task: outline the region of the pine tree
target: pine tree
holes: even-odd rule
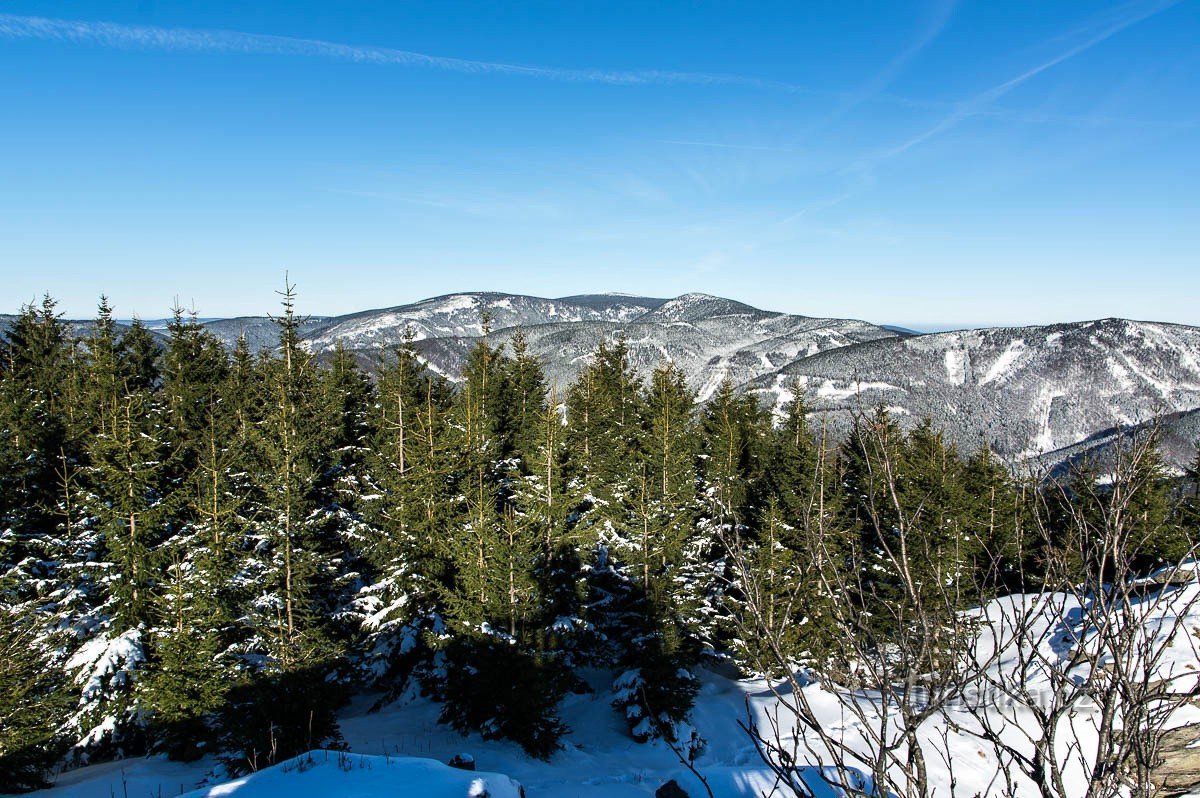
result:
[[[63,683],[61,670],[56,667],[52,654],[46,650],[42,631],[28,618],[15,617],[6,610],[0,610],[0,689],[0,772],[5,776],[4,789],[15,793],[48,787],[47,776],[64,752],[67,741],[60,732],[61,721],[71,710],[70,694]]]
[[[422,631],[439,622],[439,588],[444,582],[443,558],[438,541],[451,519],[454,480],[445,472],[449,462],[447,417],[450,395],[444,380],[431,374],[420,361],[415,346],[415,334],[410,326],[392,357],[384,361],[378,370],[376,395],[369,421],[370,442],[366,456],[373,492],[362,504],[372,529],[363,549],[370,575],[354,604],[364,633],[361,666],[370,682],[386,686],[392,694],[402,689],[425,653]]]
[[[278,351],[263,357],[257,367],[260,409],[247,432],[252,466],[258,473],[255,495],[251,500],[252,524],[238,579],[244,587],[239,646],[247,669],[245,678],[231,690],[219,720],[224,748],[237,753],[227,763],[232,767],[245,767],[247,757],[269,751],[278,759],[338,738],[334,710],[341,699],[338,689],[326,680],[341,654],[332,635],[320,585],[331,576],[328,566],[340,556],[340,543],[329,538],[321,511],[320,483],[329,470],[331,448],[340,419],[331,419],[320,392],[319,375],[311,355],[300,345],[301,318],[296,315],[294,286],[287,284],[281,294],[284,312],[276,321],[279,333]],[[235,352],[233,375],[240,378],[238,357]]]
[[[845,598],[832,589],[834,571],[848,567],[851,541],[841,523],[841,491],[837,481],[836,460],[823,435],[816,439],[809,425],[807,402],[798,390],[784,408],[784,418],[771,437],[767,482],[767,508],[750,539],[743,542],[750,567],[748,574],[742,575],[727,599],[738,629],[753,629],[758,623],[772,631],[764,637],[735,639],[733,648],[751,670],[776,667],[775,656],[762,647],[767,638],[774,642],[789,661],[823,665],[842,631],[834,619],[833,604]],[[748,603],[763,615],[757,620],[746,617]]]
[[[989,449],[983,447],[965,461],[961,475],[966,504],[963,509],[964,527],[978,541],[974,546],[973,577],[969,582],[979,587],[982,596],[994,595],[1000,592],[1027,592],[1032,586],[1023,584],[1023,573],[1033,574],[1034,570],[1027,568],[1023,528],[1026,512],[1022,502],[1022,492],[1013,477]]]
[[[56,578],[57,564],[70,544],[71,526],[76,519],[77,487],[80,454],[78,440],[69,425],[63,377],[69,357],[68,333],[53,300],[47,295],[39,307],[25,305],[8,330],[7,340],[0,349],[0,401],[0,432],[4,433],[0,446],[0,580],[0,601],[18,602],[44,590]]]
[[[87,464],[83,474],[83,501],[89,520],[75,529],[91,533],[95,538],[76,538],[70,553],[75,578],[89,571],[96,575],[90,604],[79,607],[68,623],[77,630],[76,652],[66,664],[83,688],[75,723],[83,734],[81,747],[127,751],[141,748],[143,737],[136,692],[147,658],[147,633],[153,619],[157,572],[154,550],[168,535],[176,497],[171,485],[172,455],[164,410],[153,387],[158,367],[148,352],[137,358],[137,370],[129,368],[130,356],[123,339],[117,339],[108,304],[102,300],[99,315],[87,342],[90,432],[84,447]],[[64,585],[64,592],[70,595],[74,587]]]
[[[202,755],[215,740],[214,720],[234,676],[232,657],[227,656],[235,612],[229,586],[234,577],[234,549],[244,521],[235,483],[231,478],[238,457],[231,445],[233,425],[220,396],[229,373],[228,356],[216,340],[177,306],[169,329],[170,338],[163,356],[162,391],[173,452],[172,488],[177,494],[171,535],[156,548],[160,571],[151,640],[152,670],[142,682],[141,699],[152,717],[154,742],[174,758],[189,760]]]
[[[531,393],[545,382],[537,363],[523,354],[518,363],[482,340],[472,349],[453,410],[452,430],[456,443],[456,472],[461,473],[458,534],[449,537],[443,550],[450,569],[441,595],[446,618],[457,637],[444,647],[444,676],[433,688],[445,701],[442,720],[463,731],[480,729],[485,738],[504,737],[519,742],[530,755],[545,757],[558,747],[558,739],[565,730],[555,710],[568,684],[561,658],[538,652],[546,603],[537,574],[545,531],[519,511],[514,501],[515,485],[526,471],[522,456],[531,451],[545,397]]]

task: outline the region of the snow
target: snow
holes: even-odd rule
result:
[[[121,760],[88,766],[60,774],[54,788],[31,794],[48,798],[112,798],[116,796],[136,798],[177,796],[194,789],[219,766],[211,759],[191,763],[173,762],[161,756]]]
[[[886,382],[857,382],[850,383],[845,387],[838,387],[834,380],[826,379],[816,391],[817,398],[836,400],[842,400],[869,390],[887,391],[902,390],[896,386]]]
[[[318,750],[235,780],[184,794],[190,798],[220,798],[227,795],[242,798],[270,798],[285,794],[293,798],[314,798],[337,795],[341,798],[372,798],[377,795],[392,798],[472,798],[484,796],[491,798],[518,798],[521,790],[516,782],[504,775],[479,773],[456,769],[434,760],[406,757],[372,756],[334,751]]]
[[[1004,377],[1022,355],[1026,353],[1027,349],[1025,341],[1020,337],[1010,342],[1008,346],[995,361],[984,377],[980,380],[980,384],[987,384]]]
[[[77,728],[87,722],[92,727],[81,732],[79,747],[84,749],[103,740],[115,732],[118,719],[111,715],[97,719],[92,715],[109,693],[116,692],[132,683],[140,666],[145,662],[140,630],[134,629],[112,637],[102,634],[84,644],[64,663],[66,672],[80,688],[80,702],[68,725]]]
[[[156,757],[92,766],[64,774],[44,798],[110,798],[114,795],[179,795],[210,778],[210,785],[188,795],[251,798],[286,795],[296,798],[330,795],[366,798],[370,796],[516,796],[522,784],[529,798],[620,798],[649,795],[673,778],[692,796],[704,795],[704,788],[663,742],[638,744],[629,739],[625,719],[612,709],[614,673],[600,670],[581,670],[592,693],[567,695],[559,711],[571,731],[548,762],[531,759],[516,744],[460,735],[437,721],[441,706],[412,690],[378,712],[370,711],[378,696],[360,695],[341,714],[340,725],[351,754],[322,751],[222,784],[210,759],[187,766]],[[785,795],[739,725],[749,714],[765,730],[774,715],[790,730],[786,689],[777,694],[765,679],[732,679],[700,669],[700,690],[690,721],[707,744],[694,763],[719,798],[779,797]],[[1015,674],[1031,643],[1013,639],[1014,618],[1032,618],[1032,637],[1044,663],[1066,662],[1070,646],[1092,646],[1095,642],[1078,628],[1078,599],[1064,594],[1030,594],[997,599],[969,613],[980,622],[975,654],[990,674]],[[946,717],[928,721],[919,733],[932,763],[931,780],[935,796],[949,796],[952,780],[958,795],[986,794],[998,766],[995,751],[967,731],[975,722],[968,707],[951,706]],[[1154,669],[1155,679],[1185,676],[1194,681],[1200,661],[1195,642],[1200,631],[1200,584],[1193,583],[1171,592],[1166,600],[1135,605],[1140,631],[1165,653]],[[805,680],[801,689],[824,726],[850,740],[863,740],[863,722],[845,711],[845,701],[858,702],[868,723],[887,711],[877,694],[828,689]],[[1025,716],[1020,708],[998,704],[985,710],[1006,724],[1004,734],[1019,740]],[[796,771],[823,798],[841,798],[841,792],[823,783],[820,768],[809,762]],[[1042,665],[1029,671],[1025,683],[1031,692],[1050,685]],[[478,772],[457,770],[441,764],[456,756],[477,762]],[[1200,720],[1200,709],[1188,707],[1171,720],[1173,725]],[[1084,740],[1091,727],[1084,711],[1073,727]],[[1077,766],[1068,772],[1082,792],[1083,774]]]
[[[1055,427],[1052,421],[1055,400],[1065,396],[1066,392],[1061,389],[1046,385],[1039,387],[1038,395],[1031,409],[1031,415],[1037,419],[1038,431],[1031,443],[1029,450],[1023,453],[1020,457],[1034,457],[1056,449],[1057,445],[1055,434]]]
[[[948,379],[952,384],[963,385],[965,380],[966,351],[961,349],[947,349],[945,353],[945,365]]]
[[[1132,352],[1116,351],[1114,357],[1119,357],[1123,362],[1124,369],[1131,373],[1150,387],[1164,400],[1169,400],[1175,392],[1194,390],[1198,387],[1195,383],[1181,380],[1172,375],[1153,374],[1141,365]],[[1186,352],[1178,348],[1160,342],[1158,348],[1173,351],[1186,363]],[[1193,359],[1188,366],[1196,365]],[[1116,366],[1115,361],[1109,368]]]
[[[79,649],[66,663],[66,670],[76,676],[76,682],[82,686],[81,694],[84,701],[91,701],[100,698],[109,677],[118,680],[127,679],[143,660],[139,630],[132,630],[113,638],[101,636],[90,641]]]
[[[426,300],[418,305],[420,310],[412,314],[417,317],[427,317],[437,314],[447,314],[458,312],[474,310],[478,303],[477,297],[470,294],[457,294],[438,299]]]

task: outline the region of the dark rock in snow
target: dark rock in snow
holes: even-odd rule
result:
[[[463,770],[472,771],[476,771],[476,763],[474,758],[471,754],[465,753],[460,753],[452,757],[447,764],[451,767]]]
[[[656,790],[655,795],[656,798],[689,798],[688,793],[673,779],[665,783]]]

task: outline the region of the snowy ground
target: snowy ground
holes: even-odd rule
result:
[[[313,754],[322,765],[318,778],[294,769],[266,780],[241,780],[201,794],[250,796],[291,793],[288,782],[296,782],[297,795],[320,794],[389,796],[470,795],[469,773],[447,769],[439,783],[446,792],[432,791],[433,778],[425,767],[430,760],[445,762],[458,753],[471,753],[480,772],[504,773],[524,785],[528,796],[613,798],[652,795],[666,780],[674,778],[694,796],[705,792],[665,745],[633,743],[626,733],[623,719],[609,706],[611,674],[594,673],[597,693],[566,698],[561,715],[573,731],[564,740],[564,747],[548,763],[528,758],[516,744],[481,740],[477,735],[465,737],[437,722],[439,705],[418,697],[410,697],[374,714],[368,711],[375,698],[362,696],[344,710],[340,727],[352,752],[369,756],[370,768],[354,767],[347,772],[326,763],[325,753]],[[758,796],[772,784],[770,776],[736,722],[745,716],[745,697],[766,689],[761,683],[734,681],[707,672],[694,715],[695,724],[710,743],[698,763],[719,796]],[[91,766],[61,774],[55,787],[34,795],[55,798],[154,798],[188,793],[214,777],[213,761],[184,765],[153,756]],[[344,776],[347,784],[331,792],[314,786]],[[421,766],[416,772],[401,766],[405,762]],[[369,792],[373,784],[381,792]]]
[[[235,795],[242,798],[288,794],[300,798],[310,795],[381,796],[467,796],[487,794],[497,798],[511,791],[506,775],[523,785],[529,798],[617,798],[652,795],[666,780],[675,779],[694,797],[706,792],[665,744],[638,745],[629,739],[620,716],[609,707],[611,673],[584,673],[596,692],[566,698],[560,712],[572,731],[549,763],[531,759],[514,744],[484,741],[475,735],[464,737],[437,722],[438,705],[411,695],[376,713],[368,712],[375,699],[363,695],[342,713],[341,728],[353,757],[314,751],[311,764],[294,762],[225,784],[211,761],[182,765],[156,757],[101,764],[61,774],[55,787],[38,795],[48,798],[162,798],[205,788],[199,795]],[[696,765],[707,778],[715,795],[729,798],[772,795],[773,778],[739,724],[749,707],[764,728],[766,714],[779,704],[764,681],[731,679],[701,671],[702,688],[692,715],[695,726],[709,743]],[[948,797],[951,762],[958,795],[994,794],[995,754],[970,734],[944,733],[944,719],[922,726],[923,736],[933,747],[931,781]],[[1193,643],[1200,632],[1200,610],[1195,603],[1200,586],[1180,590],[1180,600],[1187,606],[1184,622],[1163,666],[1170,671],[1196,673],[1200,662]],[[855,734],[836,697],[814,685],[803,689],[828,729]],[[1010,596],[976,612],[989,622],[980,638],[984,649],[1004,628],[1004,618],[1029,599]],[[445,768],[441,763],[460,753],[469,753],[477,762],[478,774]],[[1143,628],[1152,635],[1164,633],[1163,612],[1146,615]],[[1072,608],[1063,600],[1046,623],[1061,624]],[[1186,722],[1200,721],[1200,711],[1188,707]],[[966,713],[951,719],[965,726],[971,722]],[[1005,656],[994,666],[1005,667]]]

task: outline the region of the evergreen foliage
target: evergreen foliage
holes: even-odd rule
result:
[[[0,771],[6,791],[19,792],[48,786],[46,777],[63,753],[67,742],[58,731],[62,717],[70,711],[69,694],[62,683],[61,672],[53,667],[50,656],[44,650],[31,621],[14,619],[6,613],[0,620]]]
[[[422,364],[413,332],[366,375],[353,353],[338,348],[319,362],[303,345],[292,285],[285,286],[276,347],[254,353],[244,338],[229,351],[178,307],[164,337],[140,324],[119,325],[105,299],[85,335],[74,337],[49,298],[21,309],[0,342],[0,756],[13,788],[34,788],[70,746],[78,758],[159,750],[181,760],[219,753],[233,770],[261,767],[316,745],[338,745],[336,709],[352,689],[378,690],[389,700],[408,692],[414,680],[443,703],[443,720],[458,730],[514,740],[534,757],[550,757],[566,729],[556,709],[566,692],[585,689],[578,667],[608,669],[611,702],[634,738],[698,741],[685,726],[705,662],[728,661],[748,671],[782,661],[734,630],[763,627],[788,663],[838,670],[839,638],[866,631],[881,647],[912,638],[904,605],[925,590],[953,592],[947,612],[1035,583],[1042,557],[1025,528],[1033,501],[1054,507],[1064,531],[1111,518],[1119,505],[1135,561],[1146,571],[1185,555],[1196,541],[1197,490],[1181,491],[1156,457],[1144,458],[1112,485],[1097,464],[1080,464],[1065,489],[1016,480],[990,452],[958,453],[928,421],[904,428],[882,408],[861,417],[845,441],[830,441],[798,391],[777,419],[726,380],[702,405],[671,362],[639,380],[622,339],[602,343],[572,385],[551,387],[519,331],[504,348],[486,336],[474,344],[462,382],[454,386]],[[865,609],[875,629],[840,628],[838,601]],[[1079,552],[1078,569],[1091,568],[1087,546],[1061,536],[1053,544]],[[861,574],[848,594],[832,589],[844,573]],[[766,617],[743,623],[751,607]]]

